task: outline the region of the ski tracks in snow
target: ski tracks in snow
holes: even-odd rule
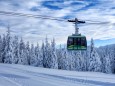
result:
[[[115,86],[115,84],[111,83],[100,82],[98,81],[87,80],[87,79],[85,76],[84,79],[80,79],[76,77],[76,78],[69,77],[61,75],[57,75],[49,74],[41,73],[37,72],[29,71],[25,69],[18,68],[6,66],[3,66],[4,70],[3,73],[6,72],[8,72],[5,74],[8,74],[12,75],[11,73],[17,74],[19,75],[14,75],[15,76],[8,77],[8,75],[7,76],[6,78],[4,74],[2,74],[4,78],[5,79],[14,84],[16,84],[13,86],[47,86],[45,85],[50,86],[101,86],[99,85],[104,86]],[[5,71],[5,69],[11,70],[9,71]]]
[[[18,73],[15,74],[21,74],[21,76],[24,75],[23,77],[30,76],[28,77],[30,78],[21,80],[20,78],[16,78],[12,79],[12,77],[7,77],[9,76],[5,77],[10,81],[16,84],[17,82],[17,85],[15,86],[47,86],[45,85],[50,86],[74,86],[78,85],[82,86],[86,86],[86,84],[82,82],[79,82],[66,79],[61,78],[56,76],[57,77],[55,77],[48,75],[40,73],[29,71],[17,68],[4,66],[3,65],[4,69],[13,70],[11,71],[7,71],[7,75],[8,74],[10,73],[8,72],[13,73],[14,71]],[[95,86],[90,84],[89,84],[88,86]]]
[[[3,83],[1,83],[2,85],[3,86],[4,82],[5,82],[5,85],[4,86],[6,85],[7,82],[7,86],[24,86],[22,84],[17,83],[15,80],[13,80],[7,77],[6,77],[1,74],[0,74],[0,81],[2,81]],[[1,86],[1,85],[0,85]]]

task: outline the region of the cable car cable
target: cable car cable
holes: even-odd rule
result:
[[[7,15],[11,16],[9,15],[13,16],[11,15],[15,16],[13,15],[18,16],[23,16],[28,17],[39,18],[44,19],[55,20],[59,21],[68,22],[67,20],[59,18],[60,17],[54,17],[48,16],[38,15],[28,14],[20,13],[10,12],[4,11],[0,11],[0,15]],[[98,21],[86,20],[85,23],[88,24],[109,24],[111,22],[106,22]],[[78,20],[80,20],[79,18]]]
[[[53,17],[40,15],[27,14],[21,13],[9,12],[4,11],[0,11],[0,15],[10,15],[21,16],[30,17],[37,18],[48,19],[52,20],[63,21],[68,22],[66,20]]]

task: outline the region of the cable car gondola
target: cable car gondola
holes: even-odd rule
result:
[[[67,45],[67,49],[70,50],[86,50],[87,48],[87,44],[86,37],[82,35],[70,35],[72,36],[68,36]]]
[[[75,22],[75,34],[73,34],[69,36],[68,35],[67,44],[67,49],[70,50],[86,50],[87,48],[87,42],[86,37],[78,33],[78,29],[79,29],[77,26],[77,24],[81,23],[85,23],[85,21],[78,21],[76,17],[75,20],[67,20],[70,22]]]

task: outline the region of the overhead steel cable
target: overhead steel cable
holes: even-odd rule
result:
[[[97,23],[93,22],[87,22],[87,24],[110,24],[110,22],[95,22]]]
[[[22,13],[10,12],[4,11],[0,11],[0,15],[4,15],[15,16],[21,16],[26,17],[37,18],[46,19],[59,21],[68,22],[66,19],[64,19],[57,17],[45,16],[46,15],[42,16],[44,15],[40,15],[26,14]],[[88,24],[110,24],[110,22],[106,22],[98,21],[86,20],[85,23]],[[80,19],[79,18],[79,20],[80,20]]]
[[[103,21],[99,21],[89,20],[85,19],[85,21],[97,23],[101,22]]]
[[[84,19],[87,23],[92,24],[106,24],[111,22],[107,21],[109,22],[97,21],[96,21]],[[79,18],[78,20],[80,20]]]
[[[11,15],[20,16],[30,17],[37,18],[47,19],[54,20],[61,21],[65,21],[68,22],[66,20],[57,18],[55,17],[56,18],[53,17],[40,15],[27,14],[21,13],[9,12],[4,11],[0,11],[0,15],[4,15],[2,14],[7,15],[13,16]]]

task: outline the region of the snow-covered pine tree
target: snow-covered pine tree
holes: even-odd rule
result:
[[[81,51],[74,51],[75,64],[75,70],[78,71],[82,71],[83,65],[83,58],[81,54]]]
[[[102,67],[102,72],[104,72],[105,74],[106,70],[105,66],[107,65],[106,62],[107,61],[106,57],[108,57],[109,58],[112,72],[113,74],[115,70],[115,52],[114,54],[115,50],[115,44],[111,44],[113,45],[109,45],[101,47],[98,48],[98,51],[101,57]]]
[[[25,46],[26,51],[25,49],[25,51],[27,60],[27,65],[30,65],[30,46],[28,40]]]
[[[56,45],[55,43],[55,39],[53,39],[53,41],[51,43],[51,68],[58,69],[58,64],[56,51],[55,45]]]
[[[75,70],[76,67],[75,62],[74,52],[72,50],[71,54],[68,54],[71,56],[69,56],[71,59],[71,69],[69,70]]]
[[[73,51],[68,51],[68,58],[69,56],[68,60],[69,66],[69,70],[75,70],[75,59]]]
[[[2,61],[2,38],[0,34],[0,63],[4,63]]]
[[[112,67],[112,73],[114,73],[115,75],[115,45],[113,45],[113,51],[114,55],[112,59],[112,64],[113,62]]]
[[[90,47],[88,45],[86,52],[85,50],[83,54],[82,54],[84,61],[83,66],[84,64],[84,71],[88,71],[89,66],[90,62],[89,63],[90,53]]]
[[[51,50],[50,46],[51,48],[49,41],[48,43],[48,38],[46,37],[45,41],[45,45],[44,54],[45,52],[44,61],[44,67],[49,68],[51,67]]]
[[[87,66],[88,68],[87,63],[88,65],[88,60],[87,62],[88,58],[87,52],[88,48],[86,51],[82,51],[82,55],[83,61],[82,60],[83,64],[82,67],[83,65],[82,70],[83,71],[88,71]]]
[[[62,69],[62,64],[63,66],[62,59],[62,52],[61,43],[59,49],[57,49],[57,53],[58,63],[58,69]]]
[[[101,64],[102,62],[101,68],[101,72],[104,72],[105,74],[105,66],[107,53],[105,53],[106,49],[105,47],[99,47],[97,50],[98,54],[99,53]]]
[[[85,57],[83,57],[82,53],[83,54],[81,50],[80,52],[79,50],[78,55],[80,58],[79,59],[79,63],[80,67],[79,71],[85,71],[85,64],[86,66],[85,61],[86,60],[88,59]]]
[[[112,73],[111,63],[109,54],[104,58],[106,59],[105,66],[105,72],[108,73]]]
[[[110,71],[114,73],[115,67],[115,52],[114,54],[115,50],[115,46],[114,45],[110,45],[109,49],[108,53],[109,51],[109,57],[110,61],[111,69]]]
[[[18,63],[21,64],[27,64],[27,59],[25,51],[25,45],[22,38],[21,39],[19,45],[19,59]]]
[[[19,58],[19,43],[18,38],[19,37],[15,36],[13,42],[13,53],[12,51],[13,55],[13,59],[12,63],[17,64],[18,64]]]
[[[45,68],[46,67],[46,63],[45,52],[45,46],[43,40],[42,42],[41,51],[40,49],[41,53],[41,58],[43,58],[43,67]]]
[[[2,52],[1,50],[2,63],[4,63],[5,57],[5,53],[6,41],[6,37],[3,33],[2,44],[2,49],[1,47]]]
[[[94,43],[92,38],[91,41],[91,47],[90,52],[89,65],[89,69],[88,67],[89,71],[93,71],[97,72],[101,71],[101,63],[100,58],[94,47]]]
[[[8,25],[7,29],[8,27],[6,38],[6,43],[4,52],[5,54],[4,63],[10,63],[11,65],[13,58],[13,54],[12,49],[13,51],[12,45],[13,47],[12,42],[12,41],[10,33],[10,26]]]
[[[33,44],[31,45],[30,56],[30,65],[34,66],[38,66],[37,65],[38,60],[36,55],[35,54],[35,48]]]
[[[62,69],[67,70],[69,70],[69,58],[68,53],[66,48],[64,48],[62,52]]]
[[[38,42],[37,45],[35,48],[35,53],[37,60],[37,66],[39,67],[43,67],[43,59],[39,46]]]

